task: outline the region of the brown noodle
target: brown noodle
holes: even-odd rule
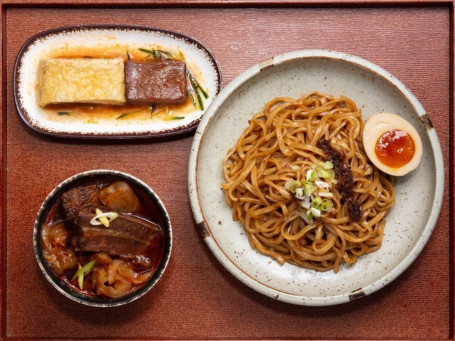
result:
[[[280,96],[268,102],[263,111],[253,116],[248,127],[238,140],[235,146],[229,150],[223,162],[225,181],[222,185],[227,202],[233,209],[233,218],[243,224],[252,246],[261,252],[274,258],[281,264],[287,262],[303,267],[321,271],[333,269],[337,273],[341,263],[353,264],[359,256],[379,249],[382,241],[386,214],[395,201],[393,184],[368,161],[363,149],[362,140],[363,123],[360,111],[352,100],[343,96],[333,97],[316,92],[312,92],[296,100]],[[307,171],[330,159],[318,145],[321,140],[330,141],[330,147],[342,154],[353,178],[353,198],[361,207],[361,218],[357,222],[350,219],[347,200],[341,197],[334,180],[329,191],[334,195],[331,199],[333,206],[312,219],[304,218],[308,212],[289,188],[289,183],[298,180],[304,182]]]

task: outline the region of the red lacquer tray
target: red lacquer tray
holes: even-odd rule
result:
[[[454,60],[454,3],[450,1],[378,1],[371,3],[360,1],[277,2],[217,1],[161,1],[157,2],[137,1],[4,1],[1,6],[2,36],[2,110],[1,129],[2,201],[1,284],[1,338],[6,339],[285,339],[417,339],[450,340],[454,338],[453,226]],[[58,26],[93,25],[136,25],[180,32],[201,42],[215,55],[222,73],[224,86],[250,66],[275,55],[302,49],[323,49],[339,51],[359,56],[381,66],[399,79],[413,92],[426,109],[440,139],[445,165],[446,188],[440,217],[428,244],[417,259],[400,277],[383,289],[367,297],[341,305],[324,307],[295,306],[266,297],[245,286],[224,269],[210,252],[194,222],[188,198],[187,174],[192,135],[153,141],[136,140],[114,141],[51,138],[37,133],[27,127],[16,112],[13,95],[13,71],[15,59],[22,45],[33,35]],[[55,185],[75,173],[95,168],[111,168],[132,174],[150,185],[162,199],[168,210],[173,225],[174,247],[168,269],[159,283],[149,294],[132,304],[112,309],[97,309],[81,306],[63,297],[46,282],[37,265],[33,254],[32,233],[34,220],[42,201]]]

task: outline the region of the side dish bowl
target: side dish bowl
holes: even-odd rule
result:
[[[82,304],[95,307],[113,307],[123,305],[134,301],[143,296],[155,286],[162,276],[169,262],[172,246],[172,231],[170,219],[163,203],[156,193],[146,183],[131,175],[119,171],[102,169],[87,171],[71,176],[56,186],[44,200],[38,212],[34,225],[33,236],[34,251],[39,266],[45,277],[56,290],[69,299]],[[159,243],[160,247],[159,256],[153,260],[153,269],[143,282],[126,294],[116,297],[108,297],[100,295],[89,295],[86,290],[79,290],[77,285],[70,285],[71,275],[56,274],[46,257],[46,247],[43,236],[45,229],[52,225],[55,214],[61,204],[63,193],[92,184],[111,184],[116,182],[128,183],[141,202],[141,209],[148,211],[147,218],[161,228]],[[68,238],[67,245],[74,245],[74,235],[72,240]],[[74,224],[72,219],[65,219],[62,224],[67,224],[68,220]],[[124,216],[131,217],[130,213],[119,213]],[[101,233],[104,233],[103,226],[95,228],[101,229]],[[114,224],[111,220],[111,229]],[[56,223],[61,224],[62,220]],[[153,248],[155,244],[150,244]]]

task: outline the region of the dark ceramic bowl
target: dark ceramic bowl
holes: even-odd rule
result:
[[[113,307],[123,305],[135,301],[152,289],[162,276],[167,266],[171,254],[172,244],[172,234],[171,223],[167,212],[162,202],[155,192],[146,184],[134,176],[121,172],[113,170],[92,170],[77,174],[65,180],[55,187],[42,203],[37,216],[34,227],[33,236],[34,250],[38,264],[44,275],[54,288],[66,297],[72,300],[85,305],[96,307]],[[162,226],[164,234],[164,248],[162,256],[154,274],[147,282],[137,289],[129,294],[118,298],[94,297],[86,295],[76,290],[69,285],[53,271],[44,256],[41,238],[43,225],[45,224],[54,205],[63,193],[73,188],[81,185],[99,180],[109,182],[117,180],[123,180],[129,183],[142,200],[154,214],[156,219],[155,222]]]

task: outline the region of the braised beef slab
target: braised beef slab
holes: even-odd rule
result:
[[[94,226],[90,222],[95,215],[88,213],[78,215],[74,222],[78,229],[78,233],[73,239],[73,245],[76,251],[102,252],[112,256],[120,256],[128,258],[133,258],[139,255],[145,255],[147,248],[151,245],[153,238],[160,238],[162,233],[160,228],[155,224],[147,220],[130,215],[120,213],[117,219],[111,221],[108,227],[101,225]]]
[[[62,194],[62,205],[65,213],[67,217],[73,217],[79,212],[84,209],[89,209],[100,205],[98,197],[99,190],[95,183],[91,185],[82,186],[74,188]]]
[[[177,104],[182,103],[186,100],[187,92],[186,67],[184,62],[174,61],[135,62],[127,61],[125,67],[126,97],[127,102],[133,104]]]

